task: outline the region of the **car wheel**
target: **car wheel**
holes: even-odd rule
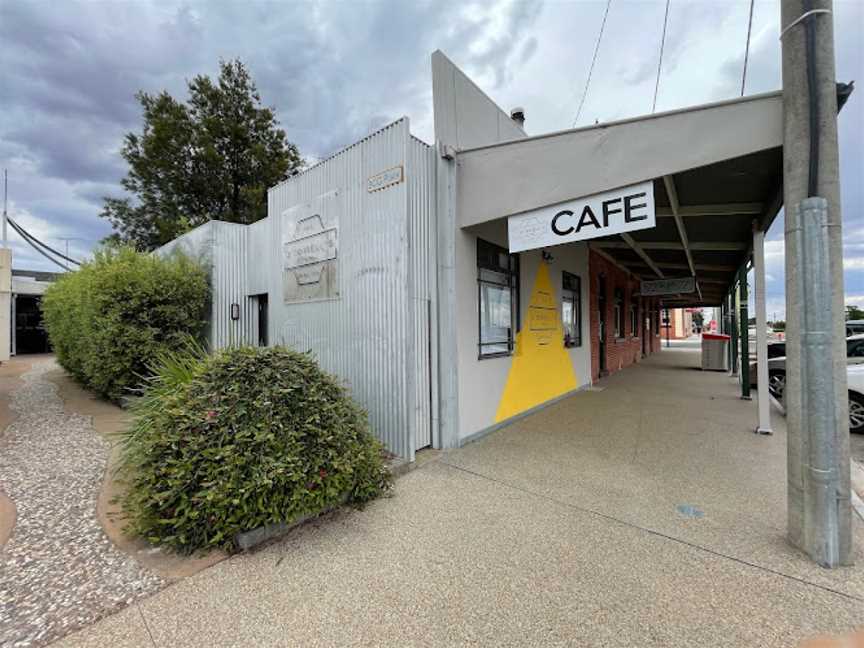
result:
[[[849,398],[849,422],[850,432],[860,434],[864,434],[864,396],[850,391]]]
[[[772,396],[779,401],[783,401],[785,390],[785,386],[786,378],[785,371],[781,370],[773,370],[769,372],[769,391]]]

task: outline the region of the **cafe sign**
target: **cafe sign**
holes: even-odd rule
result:
[[[512,253],[656,227],[656,219],[652,181],[640,183],[508,217],[509,249]]]

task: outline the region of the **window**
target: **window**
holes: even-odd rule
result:
[[[562,321],[565,347],[578,347],[582,345],[581,332],[581,280],[579,276],[566,272],[562,272]]]
[[[514,335],[519,326],[518,318],[519,308],[519,278],[518,255],[512,255],[505,249],[485,241],[477,239],[477,254],[479,305],[479,359],[511,354],[514,346]]]
[[[847,340],[847,358],[859,358],[864,357],[864,339],[858,339],[854,340]]]
[[[635,296],[631,296],[629,307],[630,317],[630,326],[631,336],[635,337],[639,337],[638,324],[638,312],[637,299]]]
[[[614,289],[614,332],[615,338],[624,338],[624,333],[623,328],[624,324],[623,319],[623,292],[619,289]]]

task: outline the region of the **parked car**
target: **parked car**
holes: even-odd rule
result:
[[[864,364],[847,366],[847,377],[849,396],[849,422],[850,432],[861,434],[864,433]]]
[[[767,355],[769,359],[780,357],[785,357],[785,341],[783,342],[769,342],[767,346]]]
[[[864,433],[864,333],[853,335],[847,338],[847,375],[849,386],[850,431],[857,433]],[[768,379],[769,393],[779,401],[783,400],[785,390],[786,376],[785,356],[777,356],[771,357],[772,346],[782,347],[782,352],[785,354],[785,343],[778,343],[774,345],[769,344]],[[755,386],[757,379],[756,373],[758,369],[757,365],[754,361],[750,366],[750,378],[751,386]]]
[[[849,337],[858,334],[864,333],[864,320],[849,320],[845,322],[846,326],[846,336]]]

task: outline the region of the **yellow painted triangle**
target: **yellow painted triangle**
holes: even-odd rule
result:
[[[540,263],[527,310],[526,322],[516,336],[514,354],[507,380],[496,414],[496,423],[502,421],[577,388],[578,382],[569,354],[563,343],[563,328],[558,304],[550,278],[547,263]]]

